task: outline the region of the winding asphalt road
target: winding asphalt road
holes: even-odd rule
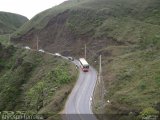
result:
[[[89,72],[83,72],[79,67],[80,74],[79,72],[79,77],[76,84],[71,93],[67,101],[63,112],[64,116],[63,115],[63,120],[97,120],[92,111],[91,105],[92,103],[92,98],[94,90],[96,83],[97,77],[97,73],[95,69],[91,66],[90,65]],[[80,66],[80,64],[78,60],[74,60],[73,63],[78,66]],[[56,54],[48,53],[50,52],[40,51],[41,52],[55,56],[57,56]],[[63,56],[58,56],[61,57],[68,60],[68,58]]]
[[[65,106],[64,113],[65,115],[64,120],[96,120],[96,118],[93,113],[92,110],[91,105],[92,101],[92,97],[96,82],[97,78],[97,74],[96,70],[92,67],[90,65],[89,72],[83,72],[79,67],[80,71],[80,72],[78,80],[69,97],[67,101]],[[74,63],[75,64],[78,66],[79,66],[79,61],[77,60],[75,60]]]

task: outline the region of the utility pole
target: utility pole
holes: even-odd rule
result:
[[[36,38],[37,44],[36,42],[37,46],[37,52],[39,48],[39,39],[37,35],[36,34]]]
[[[101,107],[103,107],[104,103],[103,99],[104,101],[104,83],[102,75],[102,55],[100,55],[100,59],[99,63],[100,61],[99,65],[100,63],[99,68],[99,81],[100,89],[99,87],[101,99]]]
[[[9,38],[8,45],[11,41],[11,34],[9,34]]]
[[[101,80],[102,68],[102,62],[101,58],[102,56],[100,54],[100,59],[99,63],[100,61],[99,66],[99,83]]]
[[[85,46],[85,60],[86,58],[86,51],[87,47],[86,49],[86,43]]]

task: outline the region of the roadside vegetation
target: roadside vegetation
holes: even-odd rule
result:
[[[34,51],[29,51],[24,49],[16,48],[11,45],[5,46],[0,43],[0,111],[26,111],[27,113],[38,114],[43,114],[46,119],[57,114],[63,109],[66,99],[71,90],[74,85],[75,80],[78,73],[75,69],[75,66],[64,60],[48,55]]]
[[[106,90],[105,96],[106,104],[105,104],[103,109],[107,110],[103,113],[107,113],[109,119],[114,119],[122,115],[122,119],[143,119],[143,118],[151,115],[152,116],[156,115],[157,116],[159,115],[160,107],[160,88],[160,83],[159,85],[160,79],[159,80],[160,70],[160,54],[159,50],[155,49],[151,49],[139,50],[137,49],[133,51],[128,47],[128,48],[114,48],[114,46],[107,50],[113,50],[112,53],[113,55],[115,51],[115,49],[122,52],[122,49],[124,53],[120,55],[113,57],[105,57],[104,56],[103,61],[107,60],[107,64],[103,62],[104,67],[103,68],[104,78]],[[106,101],[110,101],[109,103]],[[97,109],[98,111],[98,106]],[[156,112],[151,112],[154,111]]]

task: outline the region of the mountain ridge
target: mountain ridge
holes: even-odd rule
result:
[[[0,28],[1,26],[0,30],[0,34],[7,34],[11,33],[15,31],[26,22],[28,21],[28,18],[25,17],[21,15],[14,13],[0,11]]]

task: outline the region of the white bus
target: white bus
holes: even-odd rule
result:
[[[83,58],[80,58],[79,61],[80,61],[80,65],[82,69],[84,72],[88,72],[89,70],[89,65],[87,61]]]

